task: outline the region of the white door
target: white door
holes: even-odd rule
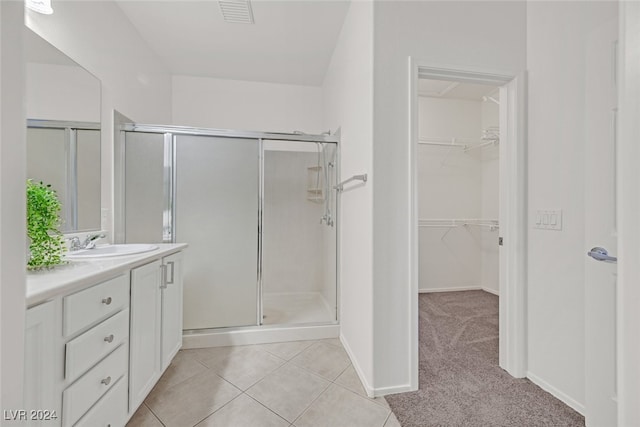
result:
[[[38,410],[55,411],[55,418],[45,421],[33,421],[27,416],[26,423],[19,422],[15,424],[29,426],[61,426],[61,394],[57,389],[57,384],[62,378],[62,355],[56,351],[56,338],[60,336],[61,332],[56,326],[56,303],[51,301],[26,310],[25,327],[25,352],[24,375],[24,407],[27,411]],[[5,412],[4,419],[10,419]]]
[[[160,377],[161,371],[160,361],[161,331],[161,276],[160,272],[161,264],[159,260],[131,270],[131,310],[130,337],[129,410],[134,411],[142,402]]]
[[[616,56],[617,22],[611,22],[593,30],[589,38],[586,51],[585,120],[585,253],[593,248],[603,248],[614,258],[617,252],[616,213],[616,77]],[[616,264],[604,256],[604,251],[596,249],[595,258],[585,255],[585,329],[586,337],[585,359],[586,375],[585,393],[586,426],[617,426],[616,367]]]
[[[175,355],[181,347],[182,343],[183,305],[183,296],[182,266],[183,254],[184,253],[180,252],[163,258],[163,263],[166,267],[162,290],[162,370],[166,369]]]
[[[189,242],[189,247],[185,249],[184,270],[184,328],[188,330],[258,325],[258,224],[260,204],[260,162],[259,141],[250,139],[179,135],[176,144],[176,208],[175,242]]]

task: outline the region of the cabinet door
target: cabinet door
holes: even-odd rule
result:
[[[131,308],[130,331],[130,378],[129,411],[135,410],[151,390],[161,375],[160,357],[161,335],[161,263],[159,260],[131,270]]]
[[[61,422],[61,393],[57,386],[62,373],[57,368],[59,364],[59,352],[56,348],[57,338],[61,332],[55,327],[61,323],[56,321],[56,301],[51,301],[26,310],[25,349],[24,382],[24,407],[27,411],[26,415],[27,425],[50,426],[59,426]]]
[[[162,263],[166,266],[162,294],[162,370],[166,369],[173,358],[182,346],[183,299],[183,282],[182,278],[183,266],[183,254],[180,252],[164,258]]]

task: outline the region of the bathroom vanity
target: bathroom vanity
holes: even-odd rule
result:
[[[182,345],[182,280],[184,244],[158,244],[158,249],[140,254],[71,262],[52,271],[29,273],[27,280],[27,306],[25,340],[25,404],[24,425],[51,426],[102,426],[123,427],[149,393]]]

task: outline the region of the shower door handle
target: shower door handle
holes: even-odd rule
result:
[[[617,263],[617,257],[611,256],[609,255],[607,250],[603,248],[599,247],[593,247],[587,254],[594,259],[598,261],[602,261],[612,263]]]

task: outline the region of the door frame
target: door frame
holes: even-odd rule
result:
[[[409,162],[408,167],[410,187],[409,191],[410,209],[410,304],[411,346],[410,367],[411,389],[418,389],[418,314],[419,266],[417,157],[418,137],[418,78],[422,77],[472,83],[492,84],[500,87],[500,123],[506,123],[505,129],[501,129],[500,182],[500,234],[506,244],[501,248],[501,276],[499,292],[499,366],[516,378],[526,377],[527,365],[527,322],[526,309],[527,299],[526,272],[527,248],[527,165],[526,142],[526,74],[506,72],[480,68],[442,65],[409,57]]]
[[[640,367],[637,362],[640,357],[640,296],[640,269],[637,261],[640,257],[640,228],[638,218],[640,214],[640,171],[637,166],[640,159],[640,149],[637,143],[640,138],[640,125],[637,118],[640,113],[640,37],[640,4],[636,2],[619,2],[619,70],[618,105],[619,111],[618,122],[617,169],[618,245],[617,346],[618,426],[640,425],[640,407],[637,400],[640,395]]]

